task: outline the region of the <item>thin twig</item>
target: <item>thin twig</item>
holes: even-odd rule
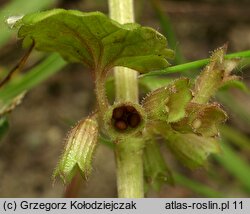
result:
[[[18,63],[7,75],[0,83],[0,88],[4,85],[10,80],[14,73],[15,73],[22,70],[25,65],[27,60],[31,53],[35,45],[34,41],[33,41],[31,46],[25,54]]]

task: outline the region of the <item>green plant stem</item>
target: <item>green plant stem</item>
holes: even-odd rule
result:
[[[138,141],[133,143],[123,142],[118,142],[115,149],[117,168],[117,177],[118,193],[118,197],[129,198],[139,198],[144,196],[144,193],[143,184],[144,186],[143,173],[142,148],[143,142],[142,140]],[[116,100],[121,102],[128,101],[138,103],[138,79],[137,81],[138,74],[136,71],[126,68],[119,67],[114,70],[116,93]],[[134,22],[133,0],[109,0],[110,17],[115,20],[123,24],[124,23]],[[134,143],[139,144],[134,147]]]
[[[117,142],[117,146],[115,148],[115,152],[117,168],[117,178],[118,198],[140,198],[144,197],[144,193],[143,170],[143,161],[142,157],[143,147],[143,138],[130,138],[128,139]]]
[[[108,107],[108,101],[105,90],[105,82],[106,76],[98,75],[98,72],[96,72],[95,87],[96,92],[96,96],[97,104],[99,112],[99,116],[102,117],[105,113]],[[102,118],[100,118],[101,120],[102,122]]]
[[[137,72],[131,69],[122,67],[116,67],[114,73],[115,71],[115,79],[116,97],[116,101],[125,101],[138,102],[138,89],[137,76],[138,76]]]
[[[171,73],[182,72],[193,69],[197,69],[204,66],[208,63],[210,59],[208,57],[207,59],[203,59],[195,61],[182,64],[174,66],[169,67],[163,70],[157,71],[153,71],[139,76],[139,78],[142,78],[147,76],[158,75],[168,74]],[[225,55],[225,59],[240,58],[250,58],[250,50],[245,50],[247,51],[238,52],[230,54]]]
[[[116,101],[125,101],[138,102],[138,85],[137,80],[138,72],[128,68],[120,67],[116,67],[114,71],[115,82],[116,92]],[[121,1],[117,0],[109,0],[110,16],[113,19],[121,23],[121,24],[134,22],[133,1],[134,0],[125,0]]]

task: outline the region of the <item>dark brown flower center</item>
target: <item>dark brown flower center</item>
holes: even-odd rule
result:
[[[124,131],[128,129],[129,127],[131,128],[135,128],[139,125],[141,121],[141,117],[137,110],[132,106],[121,106],[114,109],[112,115],[112,123],[116,129],[120,131]]]

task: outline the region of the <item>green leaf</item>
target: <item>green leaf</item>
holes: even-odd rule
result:
[[[53,54],[46,59],[38,65],[30,70],[28,73],[22,76],[16,77],[7,84],[2,88],[0,90],[0,108],[7,105],[8,103],[12,103],[15,98],[26,91],[31,89],[46,79],[60,70],[66,63],[57,55],[59,54]]]
[[[149,76],[160,75],[168,74],[172,73],[183,72],[200,68],[208,64],[210,60],[209,58],[205,59],[197,60],[196,61],[184,63],[179,65],[169,67],[162,70],[157,71],[153,71],[139,76],[142,78]],[[250,57],[250,50],[245,50],[247,51],[243,51],[229,54],[225,55],[225,59],[232,59],[236,58],[243,59],[249,59]],[[248,62],[247,64],[249,64]]]
[[[80,62],[95,70],[106,71],[115,66],[122,66],[131,68],[143,73],[150,71],[164,68],[169,65],[166,58],[172,57],[173,52],[167,48],[167,42],[165,37],[153,29],[148,27],[142,27],[137,24],[120,24],[110,19],[100,12],[92,12],[86,13],[73,10],[56,9],[48,11],[26,15],[15,25],[20,28],[18,33],[19,37],[24,39],[24,45],[27,46],[34,40],[36,49],[42,51],[55,52],[59,52],[63,58],[71,62]]]
[[[65,149],[57,166],[54,172],[53,177],[60,176],[63,180],[66,183],[70,182],[78,170],[79,170],[82,175],[86,177],[90,174],[92,163],[93,156],[97,145],[98,133],[98,125],[95,116],[83,120],[78,123],[70,132],[67,139]]]
[[[168,85],[167,87],[163,87],[156,90],[152,92],[145,98],[143,102],[143,106],[148,114],[149,119],[166,121],[169,122],[175,122],[181,119],[185,116],[185,108],[188,102],[191,100],[192,96],[190,89],[189,80],[185,78],[181,78]]]
[[[234,128],[235,127],[228,126],[224,125],[226,126],[222,126],[220,129],[222,136],[223,140],[224,138],[228,141],[238,147],[241,148],[242,151],[248,151],[249,154],[250,152],[250,138],[246,135],[240,131]]]
[[[223,143],[222,146],[222,155],[215,155],[216,160],[232,175],[243,185],[248,192],[250,192],[250,167],[247,161],[242,158],[240,154],[237,154],[230,146],[225,143]]]
[[[147,140],[146,141],[143,155],[144,167],[144,176],[147,183],[148,183],[152,186],[154,190],[159,191],[162,186],[163,185],[167,183],[173,184],[173,180],[171,172],[168,167],[160,151],[159,145],[152,139],[154,138],[151,138]]]
[[[1,117],[0,120],[0,141],[6,133],[9,127],[9,125],[8,121],[6,117]]]
[[[192,179],[187,178],[187,177],[182,174],[178,173],[174,172],[176,173],[173,173],[173,177],[176,183],[189,189],[196,193],[197,193],[202,196],[213,198],[219,198],[224,196],[219,192],[210,188],[210,187],[203,184]]]
[[[211,104],[205,104],[189,103],[186,108],[186,117],[181,120],[181,121],[171,124],[173,129],[174,129],[179,132],[184,133],[188,133],[192,132],[201,135],[205,137],[211,137],[218,136],[219,134],[219,127],[227,118],[227,116],[225,112],[220,108],[219,104],[215,103]]]

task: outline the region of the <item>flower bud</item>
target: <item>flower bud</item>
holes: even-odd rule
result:
[[[154,128],[162,137],[166,139],[166,144],[172,152],[180,161],[184,165],[192,169],[199,167],[206,166],[207,159],[210,154],[220,153],[221,151],[219,142],[218,138],[212,137],[205,137],[192,133],[185,133],[185,134],[171,130],[166,123],[157,123]]]
[[[64,183],[70,182],[73,177],[76,173],[77,170],[80,170],[80,173],[85,176],[88,176],[91,170],[91,166],[92,160],[97,143],[98,133],[98,125],[95,117],[94,116],[80,121],[70,132],[67,138],[66,143],[66,147],[56,168],[53,176],[54,178],[59,175],[63,179]]]
[[[192,101],[196,103],[208,103],[210,99],[214,96],[218,89],[222,87],[226,84],[231,81],[237,80],[240,78],[236,76],[231,74],[232,70],[239,64],[239,59],[230,59],[226,60],[224,59],[227,48],[227,45],[224,45],[213,52],[211,56],[209,64],[207,65],[196,80],[195,86],[194,89],[194,97]]]

